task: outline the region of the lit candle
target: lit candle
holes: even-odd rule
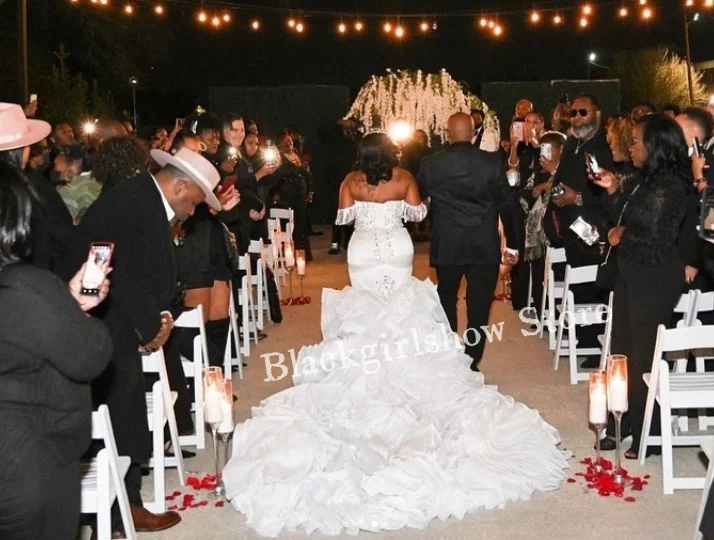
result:
[[[300,276],[304,276],[306,272],[306,263],[304,258],[302,257],[298,257],[297,262],[297,274]]]
[[[222,420],[217,429],[219,433],[232,433],[234,428],[233,412],[232,408],[232,404],[223,399],[221,402],[222,416]]]
[[[205,419],[206,422],[212,424],[221,422],[222,418],[222,395],[220,391],[213,386],[209,386],[206,390],[204,399]]]
[[[627,380],[621,377],[611,377],[608,382],[608,405],[610,411],[625,412],[628,410],[628,401]]]
[[[290,244],[286,244],[284,253],[285,259],[285,263],[288,268],[291,268],[295,266],[295,260],[292,247]]]
[[[589,422],[594,425],[602,425],[607,423],[607,398],[604,386],[599,385],[592,388],[590,392],[589,417]]]

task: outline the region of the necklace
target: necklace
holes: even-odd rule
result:
[[[579,138],[577,144],[575,152],[576,156],[579,152],[580,148],[586,144],[591,140],[597,131],[598,130],[594,130],[585,140],[583,140]]]

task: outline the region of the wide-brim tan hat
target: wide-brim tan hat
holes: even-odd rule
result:
[[[32,145],[48,137],[51,131],[51,125],[44,121],[39,120],[27,119],[23,108],[18,104],[0,102],[0,151],[7,151]]]
[[[220,176],[213,164],[198,153],[187,148],[183,148],[174,155],[168,153],[157,149],[151,150],[151,157],[161,166],[171,165],[186,173],[189,178],[195,182],[204,193],[206,203],[217,210],[221,210],[221,205],[213,192],[220,181]]]

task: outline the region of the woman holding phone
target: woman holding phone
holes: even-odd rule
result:
[[[68,285],[50,273],[28,263],[32,247],[32,219],[34,193],[18,168],[8,164],[6,154],[0,161],[0,244],[0,305],[4,306],[0,330],[0,485],[0,538],[7,540],[34,538],[75,538],[79,527],[81,482],[79,460],[90,444],[92,407],[89,382],[104,371],[111,354],[112,344],[109,332],[103,324],[85,313],[106,299],[110,283],[105,278],[97,295],[84,297],[81,293],[84,265]]]

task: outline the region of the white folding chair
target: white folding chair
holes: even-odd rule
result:
[[[702,322],[699,316],[703,313],[714,311],[714,292],[708,292],[704,293],[700,290],[690,291],[693,296],[691,311],[689,322],[689,326],[702,326]],[[700,351],[695,357],[695,369],[697,373],[705,373],[705,360],[711,360],[714,356],[714,352],[710,349]],[[698,422],[700,431],[704,431],[709,427],[714,426],[714,417],[708,417],[705,410],[701,409],[698,414]],[[682,371],[686,371],[685,367]],[[683,365],[686,366],[686,361]]]
[[[204,317],[203,312],[203,306],[199,305],[198,307],[184,312],[174,321],[174,326],[178,328],[184,328],[199,329],[199,334],[194,338],[193,349],[193,361],[181,356],[185,377],[193,379],[194,393],[192,408],[194,412],[195,433],[191,435],[181,435],[179,439],[182,446],[195,445],[197,449],[205,449],[205,437],[202,380],[202,368],[209,365]]]
[[[697,409],[714,407],[714,374],[702,373],[670,373],[668,364],[663,358],[664,353],[674,351],[685,351],[714,347],[714,326],[685,327],[672,329],[666,329],[664,325],[659,325],[651,372],[643,375],[648,391],[639,452],[640,463],[644,465],[647,447],[661,445],[662,453],[663,493],[672,494],[675,489],[701,489],[704,485],[704,477],[692,478],[674,477],[673,466],[673,446],[689,446],[698,445],[707,440],[714,440],[714,435],[673,435],[672,416],[672,409]],[[649,436],[655,402],[660,404],[661,436]]]
[[[606,322],[604,334],[598,336],[598,340],[602,348],[602,351],[600,363],[600,370],[605,372],[607,364],[607,360],[611,353],[611,338],[613,322],[613,318],[614,292],[610,292],[608,302],[608,313],[609,315]]]
[[[177,398],[177,393],[171,391],[166,370],[163,348],[159,348],[156,352],[142,356],[143,368],[144,373],[159,373],[159,380],[152,386],[152,391],[146,394],[147,411],[149,428],[152,433],[152,443],[153,455],[149,462],[149,466],[154,468],[154,501],[144,503],[145,508],[152,512],[163,513],[166,507],[165,502],[166,493],[165,480],[165,467],[176,467],[179,479],[181,485],[185,485],[185,474],[180,442],[174,411],[174,404]],[[164,426],[168,423],[172,449],[175,457],[166,457],[164,442]]]
[[[275,225],[276,229],[274,241],[276,246],[278,255],[278,270],[283,285],[285,285],[287,271],[286,270],[284,251],[285,243],[293,241],[294,223],[294,212],[292,208],[284,209],[274,208],[270,210],[270,217],[276,221]],[[280,220],[287,220],[284,229]]]
[[[268,283],[265,245],[262,240],[252,240],[249,247],[248,253],[258,255],[256,263],[256,275],[252,277],[254,283],[257,289],[257,324],[259,329],[263,331],[265,324],[265,319],[271,320],[270,304],[268,294]]]
[[[578,372],[578,356],[587,355],[597,355],[602,357],[602,348],[578,348],[576,327],[605,323],[610,315],[606,304],[598,303],[584,303],[576,304],[571,287],[580,284],[595,283],[598,265],[592,265],[574,268],[567,264],[565,275],[563,300],[556,308],[558,313],[556,349],[554,355],[554,369],[558,371],[561,354],[569,357],[570,373],[570,384],[575,385],[580,381],[588,381],[590,372]],[[568,337],[567,344],[563,345],[563,334],[567,324]],[[567,349],[564,355],[562,352],[563,348]]]
[[[700,530],[700,527],[704,514],[708,499],[713,477],[714,479],[714,440],[708,440],[701,443],[702,450],[708,459],[708,465],[706,474],[701,502],[695,527],[694,540],[705,540]]]
[[[697,295],[690,323],[691,326],[701,326],[702,323],[698,316],[703,312],[714,312],[714,291],[704,293],[699,290],[695,291]]]
[[[238,319],[235,305],[233,284],[231,283],[230,288],[231,290],[229,300],[229,329],[224,354],[224,376],[228,379],[232,379],[232,368],[234,365],[238,367],[239,377],[242,381],[243,377],[243,367],[241,338],[238,325]],[[232,350],[236,350],[236,357],[233,357]]]
[[[553,269],[553,264],[563,263],[567,262],[565,249],[548,247],[546,253],[544,277],[543,290],[544,291],[540,308],[541,325],[540,336],[542,339],[546,324],[548,329],[549,349],[554,352],[556,344],[556,327],[555,323],[556,309],[556,300],[563,298],[564,282],[556,281]]]
[[[127,456],[119,456],[116,445],[109,410],[106,405],[101,405],[98,410],[92,413],[92,440],[103,440],[104,446],[94,459],[80,464],[82,478],[81,483],[81,513],[97,514],[97,540],[110,540],[112,534],[111,519],[111,508],[116,498],[119,507],[125,532],[126,538],[132,540],[137,538],[124,479],[131,464],[131,458]]]

